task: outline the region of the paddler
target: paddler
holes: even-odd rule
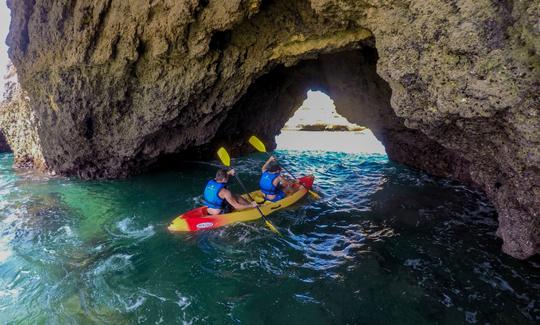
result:
[[[261,190],[265,195],[265,199],[269,201],[275,202],[280,200],[286,197],[286,192],[288,192],[291,187],[291,182],[286,179],[281,174],[282,169],[276,161],[275,156],[270,156],[268,160],[265,163],[262,168],[262,175],[260,179],[259,184]]]
[[[232,193],[227,187],[230,176],[235,176],[235,170],[231,169],[227,170],[225,169],[218,170],[214,179],[209,180],[205,188],[203,196],[204,203],[208,206],[207,212],[211,215],[216,215],[230,212],[231,208],[238,210],[242,210],[255,207],[258,203],[254,202],[249,202],[240,196]]]

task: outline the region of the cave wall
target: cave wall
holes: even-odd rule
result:
[[[30,100],[27,94],[20,86],[17,81],[17,73],[15,67],[9,63],[6,75],[4,76],[5,84],[5,90],[0,106],[0,153],[4,147],[4,152],[13,152],[15,165],[18,167],[29,168],[34,168],[41,171],[46,171],[47,169],[42,153],[40,143],[40,139],[37,132],[37,126],[39,122],[30,104]],[[2,138],[6,141],[2,147]]]
[[[391,105],[392,92],[387,82],[378,75],[376,68],[379,57],[375,48],[373,43],[365,47],[360,51],[352,51],[341,53],[336,59],[329,55],[322,56],[318,65],[320,70],[319,75],[325,76],[327,93],[333,98],[336,106],[336,111],[347,118],[352,122],[369,127],[375,135],[384,145],[390,159],[420,169],[427,171],[436,176],[449,177],[468,183],[472,183],[469,172],[469,162],[455,154],[427,136],[423,132],[406,127],[404,118],[397,117]]]
[[[7,140],[4,135],[2,130],[0,128],[0,153],[11,152],[11,149],[8,143],[7,144]]]
[[[379,53],[378,72],[392,87],[392,106],[397,115],[404,118],[406,127],[418,130],[462,158],[470,162],[470,178],[482,187],[497,208],[499,215],[498,235],[503,239],[503,251],[517,257],[524,258],[538,252],[540,248],[540,103],[538,95],[540,88],[540,26],[537,22],[540,16],[538,1],[464,1],[443,3],[436,1],[424,2],[408,2],[409,6],[388,11],[393,23],[383,26],[375,34]],[[399,25],[399,37],[394,33]],[[402,12],[400,17],[391,13]]]
[[[44,158],[43,159],[40,143],[40,139],[37,132],[37,126],[39,122],[29,104],[29,100],[23,90],[17,87],[13,97],[8,101],[0,102],[0,113],[2,117],[0,120],[0,129],[5,136],[8,145],[11,152],[13,152],[15,165],[20,168],[34,168],[40,171],[48,171]]]
[[[236,107],[252,84],[274,69],[291,67],[305,61],[358,48],[363,41],[374,38],[378,54],[377,72],[391,88],[391,107],[401,124],[385,126],[379,134],[392,158],[434,173],[472,181],[484,189],[499,210],[499,236],[504,240],[503,251],[523,259],[539,251],[540,242],[540,119],[538,94],[540,89],[540,8],[538,1],[442,0],[351,1],[345,0],[264,1],[256,0],[200,1],[101,0],[90,2],[84,1],[8,0],[12,18],[8,40],[10,58],[17,68],[21,85],[28,97],[36,122],[29,130],[39,142],[38,150],[27,150],[27,156],[42,156],[45,164],[56,172],[88,178],[125,176],[142,171],[162,156],[202,147],[226,135],[224,121],[231,119]],[[338,107],[354,121],[352,96],[339,96],[349,88],[327,80],[326,85],[332,97],[342,102]],[[264,100],[296,104],[300,99],[280,99],[269,93]],[[272,115],[277,120],[290,114],[286,109]]]

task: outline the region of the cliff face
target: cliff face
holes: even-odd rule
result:
[[[16,70],[13,65],[9,65],[6,77],[6,88],[4,98],[0,104],[0,141],[2,134],[6,139],[7,151],[13,151],[16,166],[28,168],[32,167],[42,171],[46,171],[47,167],[43,157],[38,130],[39,121],[31,107],[28,96],[18,83]]]
[[[0,129],[0,153],[9,152],[11,151],[11,149],[8,143],[7,144],[7,140],[4,135],[2,131]]]
[[[30,152],[56,172],[89,178],[123,176],[139,172],[166,155],[195,150],[201,153],[212,151],[215,145],[225,141],[232,147],[264,122],[263,137],[271,141],[305,96],[307,88],[324,89],[335,101],[337,110],[352,121],[369,126],[384,143],[391,158],[435,174],[473,182],[485,190],[499,210],[499,236],[504,240],[503,251],[521,259],[538,252],[540,243],[540,103],[537,95],[540,90],[540,4],[536,1],[491,1],[487,0],[433,1],[349,1],[345,0],[263,1],[258,0],[196,1],[64,1],[24,0],[7,2],[13,16],[9,38],[10,56],[17,68],[22,87],[27,93],[36,120],[33,137],[39,141],[39,152]]]

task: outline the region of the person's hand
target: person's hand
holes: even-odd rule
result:
[[[226,173],[231,176],[235,176],[235,172],[234,168],[232,168]]]
[[[276,161],[276,159],[272,154],[269,158],[269,161]]]
[[[257,202],[253,201],[252,201],[250,205],[252,205],[250,206],[254,208],[258,206]]]

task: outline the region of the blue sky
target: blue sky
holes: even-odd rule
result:
[[[0,61],[0,94],[4,95],[3,94],[4,90],[4,81],[3,77],[6,72],[6,66],[8,62],[7,47],[5,43],[6,38],[9,30],[10,14],[9,10],[7,7],[5,0],[0,0]]]

